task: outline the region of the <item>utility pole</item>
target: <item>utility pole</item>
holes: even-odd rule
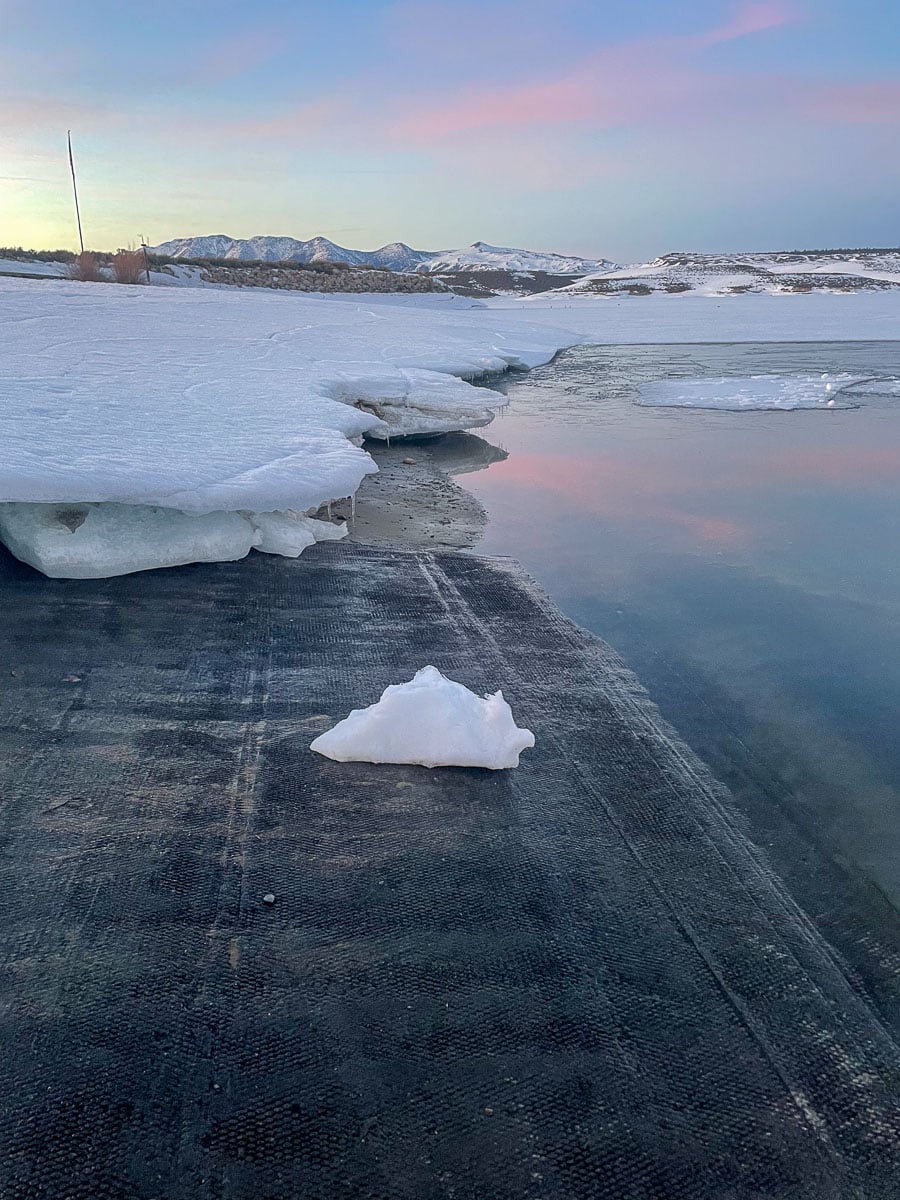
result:
[[[141,248],[143,252],[144,265],[145,269],[147,284],[151,284],[150,268],[147,245],[145,235],[141,234]]]
[[[78,228],[81,252],[84,253],[84,246],[76,180],[72,148],[71,135],[70,129],[68,132],[68,148],[70,167],[72,177],[75,206]]]

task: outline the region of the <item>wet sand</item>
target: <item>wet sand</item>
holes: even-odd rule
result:
[[[487,520],[485,509],[479,501],[455,482],[454,476],[482,468],[506,457],[506,453],[475,435],[460,433],[429,439],[411,439],[391,444],[368,442],[366,448],[379,467],[379,474],[366,477],[357,495],[356,518],[348,540],[373,545],[390,545],[414,549],[428,548],[467,549],[477,544]]]

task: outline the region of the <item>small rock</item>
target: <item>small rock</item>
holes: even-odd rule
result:
[[[407,457],[402,460],[404,465],[414,465],[418,462],[416,459]]]
[[[48,807],[43,810],[46,813],[54,812],[71,803],[76,803],[80,802],[80,798],[76,797],[63,797],[52,802]]]
[[[276,898],[273,893],[268,893],[263,896],[263,903],[269,906],[275,905]]]
[[[74,683],[81,682],[81,676],[71,674],[64,677],[63,681],[69,683]]]

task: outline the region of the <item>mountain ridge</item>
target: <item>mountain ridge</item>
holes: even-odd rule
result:
[[[738,252],[674,251],[642,263],[620,266],[611,261],[493,246],[480,240],[463,249],[438,251],[418,250],[398,241],[372,251],[351,250],[320,236],[307,241],[267,236],[237,240],[221,234],[197,238],[174,239],[155,248],[158,252],[180,258],[223,258],[239,262],[254,259],[270,262],[345,262],[352,266],[386,268],[401,274],[426,274],[464,295],[479,297],[557,293],[569,297],[576,295],[645,295],[657,292],[723,295],[746,292],[851,291],[900,287],[900,248],[864,248]]]
[[[272,262],[344,262],[352,266],[380,267],[400,272],[455,273],[459,271],[501,270],[526,273],[537,271],[555,275],[577,277],[615,267],[613,263],[605,259],[588,259],[549,252],[541,252],[493,246],[480,240],[465,248],[437,251],[416,250],[402,242],[391,243],[372,251],[356,250],[340,246],[326,238],[319,236],[305,241],[288,237],[261,235],[246,239],[236,239],[223,234],[173,239],[149,248],[152,252],[179,258],[218,258]]]

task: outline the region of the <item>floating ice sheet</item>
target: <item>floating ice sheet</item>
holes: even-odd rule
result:
[[[781,375],[767,374],[744,377],[697,378],[656,381],[640,385],[636,402],[647,407],[687,407],[733,411],[752,410],[784,410],[855,407],[860,401],[854,396],[855,390],[871,381],[859,375],[827,373],[815,375]]]
[[[408,683],[388,686],[376,704],[357,710],[311,743],[311,750],[338,761],[360,761],[376,763],[418,764],[429,767],[457,766],[499,769],[518,767],[520,751],[534,745],[534,736],[529,730],[516,728],[510,707],[500,692],[481,698],[459,683],[447,679],[434,666],[425,666]]]
[[[900,378],[894,378],[885,376],[865,378],[854,384],[849,390],[850,395],[864,397],[871,396],[900,397]]]

